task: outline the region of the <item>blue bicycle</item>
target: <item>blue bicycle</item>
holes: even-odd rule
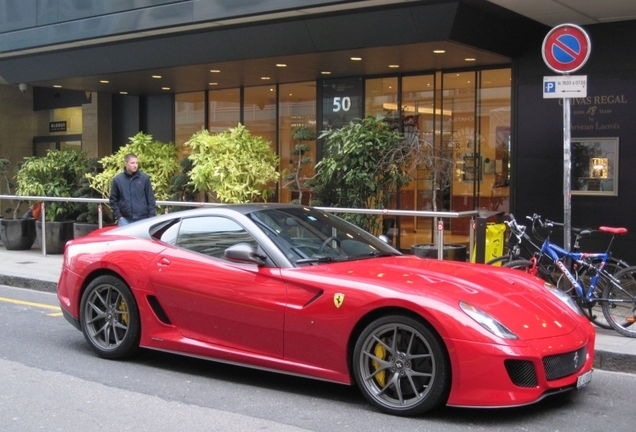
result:
[[[540,247],[530,259],[512,260],[502,266],[522,270],[541,278],[553,284],[574,298],[587,318],[597,326],[608,329],[613,328],[623,334],[615,325],[623,329],[625,324],[630,324],[622,321],[618,324],[609,320],[604,307],[609,299],[603,293],[610,288],[615,286],[616,290],[609,290],[616,297],[620,287],[620,280],[616,277],[618,272],[631,268],[628,264],[611,256],[610,250],[615,237],[628,233],[626,228],[600,227],[598,231],[610,234],[612,236],[606,251],[601,253],[580,252],[579,240],[593,232],[589,230],[577,230],[575,243],[572,251],[568,251],[550,241],[549,236],[553,227],[564,225],[550,221],[543,221],[541,217],[536,214],[529,218],[532,222],[532,231],[535,237],[543,241]]]

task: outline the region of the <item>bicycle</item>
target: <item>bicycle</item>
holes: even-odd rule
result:
[[[636,337],[636,326],[632,325],[636,322],[636,267],[629,267],[618,272],[614,276],[618,283],[609,284],[604,288],[602,296],[602,308],[605,318],[617,332],[625,336],[632,337]]]
[[[550,241],[549,236],[552,227],[563,225],[548,220],[544,222],[538,214],[527,218],[532,220],[532,231],[536,237],[543,240],[541,247],[529,260],[525,259],[510,261],[503,267],[523,270],[551,283],[574,298],[587,318],[599,327],[608,329],[614,328],[611,322],[606,321],[603,309],[604,291],[608,286],[617,282],[613,275],[620,271],[630,267],[624,261],[613,258],[610,252],[612,244],[616,236],[626,234],[627,228],[600,227],[598,231],[611,234],[612,236],[606,251],[602,253],[589,253],[580,251],[580,239],[591,234],[593,230],[577,230],[573,251],[569,252]],[[548,234],[544,238],[538,233],[537,225],[548,229]],[[572,261],[572,271],[566,266],[565,261]]]

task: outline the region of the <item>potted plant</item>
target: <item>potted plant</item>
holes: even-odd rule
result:
[[[99,217],[100,207],[99,203],[85,202],[76,203],[75,211],[76,215],[73,227],[73,238],[79,238],[99,228]],[[78,187],[72,197],[81,198],[102,198],[101,194],[90,186],[87,175],[96,175],[103,172],[103,167],[99,158],[92,158],[87,161],[87,167],[80,179]],[[112,220],[108,212],[102,211],[102,220],[103,224],[109,224]]]
[[[69,149],[49,150],[45,157],[27,157],[17,174],[17,194],[26,196],[71,197],[79,184],[79,180],[87,165],[87,158],[85,153]],[[65,244],[69,240],[73,238],[73,226],[76,206],[71,201],[45,201],[46,231],[45,241],[46,253],[57,254],[63,253]],[[36,232],[41,245],[43,245],[41,220],[36,222]]]
[[[4,209],[5,214],[12,215],[12,218],[0,218],[0,239],[7,250],[29,250],[33,245],[36,237],[35,224],[35,219],[31,218],[18,218],[19,213],[22,200],[13,198],[10,202],[10,206]],[[4,158],[0,160],[0,181],[7,194],[14,195],[16,186],[12,174],[16,172],[17,167],[13,166],[9,159]]]
[[[96,191],[102,198],[109,199],[113,178],[122,171],[124,166],[124,159],[127,154],[133,153],[138,157],[140,169],[149,176],[155,197],[158,201],[167,200],[171,197],[169,190],[171,186],[170,179],[179,172],[178,149],[171,143],[164,143],[153,139],[152,135],[141,132],[133,137],[129,138],[130,142],[126,145],[119,148],[117,152],[112,155],[103,157],[99,161],[102,167],[101,173],[89,172],[85,174],[89,186]]]
[[[175,201],[191,202],[195,201],[195,194],[194,187],[191,183],[190,173],[193,167],[192,160],[188,157],[184,157],[179,161],[180,171],[170,179],[170,187],[168,192],[170,194],[169,201]],[[182,210],[186,208],[179,206],[173,206],[169,208],[169,212]]]
[[[265,200],[272,194],[272,184],[280,178],[277,169],[279,161],[273,150],[270,142],[261,137],[251,135],[243,125],[239,125],[219,134],[211,134],[206,130],[197,132],[184,144],[192,150],[189,157],[193,164],[191,175],[192,183],[196,191],[205,191],[212,202],[243,203]]]
[[[304,167],[312,162],[312,158],[308,154],[311,150],[311,146],[303,142],[308,141],[316,141],[316,134],[313,129],[307,126],[299,126],[292,129],[292,138],[298,142],[291,152],[290,164],[286,174],[283,175],[283,180],[288,182],[284,185],[291,190],[298,193],[298,199],[291,199],[291,203],[303,204],[303,189],[308,186],[304,181],[308,179],[302,176],[303,167]]]
[[[356,208],[388,208],[392,195],[399,187],[407,185],[411,179],[408,169],[412,164],[404,138],[382,114],[353,121],[341,128],[323,131],[319,138],[325,138],[325,156],[316,166],[316,175],[311,184],[313,192],[317,199],[313,204],[335,207]],[[379,234],[381,229],[379,218],[373,215],[347,214],[343,217],[371,233]]]

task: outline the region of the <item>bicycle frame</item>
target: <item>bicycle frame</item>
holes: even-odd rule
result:
[[[610,274],[604,271],[604,267],[611,254],[607,252],[599,253],[569,252],[555,244],[551,243],[549,239],[545,239],[539,252],[546,255],[557,267],[573,286],[579,297],[592,301],[592,295],[595,290],[598,281],[601,276],[607,277],[613,283],[617,282]],[[579,265],[590,268],[594,268],[596,270],[591,278],[590,288],[586,291],[578,279],[572,273],[568,268],[563,261],[565,259],[570,259]],[[600,264],[596,267],[590,264],[587,260],[600,259]]]

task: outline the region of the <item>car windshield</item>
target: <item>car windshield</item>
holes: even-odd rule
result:
[[[264,209],[250,214],[252,219],[266,235],[270,237],[292,262],[298,264],[343,261],[391,255],[399,255],[399,252],[376,237],[336,216],[316,209],[300,206],[296,207]]]

